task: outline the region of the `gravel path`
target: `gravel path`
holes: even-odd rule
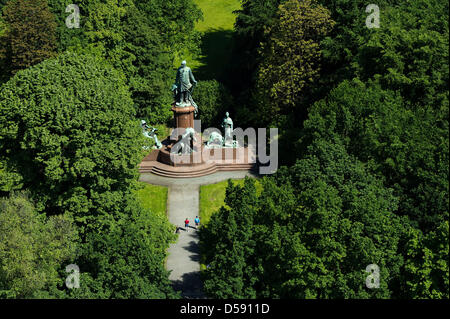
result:
[[[166,268],[171,271],[169,278],[172,282],[175,290],[180,291],[184,298],[206,298],[202,292],[202,284],[200,276],[200,259],[198,234],[195,228],[194,218],[199,215],[199,189],[200,185],[216,183],[230,178],[235,179],[245,178],[245,176],[256,177],[251,173],[243,171],[237,171],[235,172],[219,172],[206,176],[194,178],[170,178],[158,176],[150,173],[143,173],[140,177],[140,181],[152,184],[168,186],[167,212],[169,221],[174,225],[182,227],[177,242],[170,245],[168,251],[169,255],[166,261]],[[186,230],[184,226],[184,221],[187,217],[190,221],[190,227]]]

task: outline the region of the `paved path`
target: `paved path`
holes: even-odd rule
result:
[[[245,176],[256,177],[254,174],[244,171],[237,171],[235,172],[219,172],[206,176],[194,178],[170,178],[158,176],[150,173],[143,173],[140,177],[140,181],[152,184],[168,186],[167,212],[169,221],[175,225],[180,226],[184,229],[184,221],[187,217],[190,221],[190,228],[186,231],[181,230],[177,242],[170,245],[168,252],[169,254],[166,263],[166,268],[171,271],[169,278],[172,282],[175,290],[181,291],[184,298],[206,298],[202,292],[202,284],[200,276],[200,263],[199,242],[197,230],[195,229],[194,218],[199,215],[199,189],[200,185],[216,183],[230,178],[235,179],[245,178]]]
[[[168,212],[168,218],[171,223],[184,229],[180,231],[178,239],[176,243],[170,246],[168,251],[169,255],[166,264],[166,268],[172,271],[169,278],[173,283],[175,290],[181,290],[183,297],[190,298],[203,298],[200,276],[200,259],[198,239],[198,235],[194,225],[194,219],[199,213],[199,185],[173,185],[169,187],[167,208]],[[187,230],[184,226],[184,221],[187,217],[190,221],[190,226]]]
[[[201,185],[212,184],[220,182],[229,179],[241,179],[246,176],[253,177],[258,177],[257,173],[253,173],[246,171],[221,171],[208,175],[200,177],[188,178],[172,178],[160,176],[150,173],[141,173],[139,181],[144,182],[156,185],[170,186],[175,185]]]

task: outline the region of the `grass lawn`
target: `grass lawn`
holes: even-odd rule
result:
[[[227,206],[224,204],[226,189],[229,181],[223,181],[215,184],[206,185],[200,186],[199,203],[200,217],[202,225],[206,225],[209,221],[213,213],[217,212],[221,206]],[[203,255],[201,255],[200,260],[200,267],[201,271],[205,270],[206,268]],[[258,196],[262,190],[262,186],[257,179],[255,185]],[[244,183],[244,179],[235,179],[231,181],[235,184],[242,186]]]
[[[225,198],[226,188],[228,183],[227,181],[224,181],[214,184],[200,186],[200,199],[199,197],[200,205],[199,209],[200,211],[201,224],[206,225],[209,221],[212,214],[218,211],[220,207],[225,206],[224,202]],[[262,186],[257,179],[255,184],[258,196],[262,190]],[[241,186],[244,184],[244,179],[236,179],[231,181],[234,183]]]
[[[139,182],[144,187],[137,191],[137,196],[139,201],[144,208],[148,208],[154,212],[159,216],[167,218],[167,207],[168,187],[148,184],[149,183]],[[167,254],[164,260],[164,267],[166,267],[166,263],[168,256]]]
[[[197,22],[195,28],[202,33],[201,55],[197,57],[193,56],[187,51],[182,58],[187,60],[188,64],[194,72],[194,76],[200,80],[219,79],[225,70],[230,57],[232,46],[232,34],[236,17],[232,12],[241,8],[240,0],[195,0],[195,3],[199,6],[203,13],[203,20]],[[181,61],[174,61],[175,67],[178,68]]]
[[[241,8],[240,1],[238,0],[195,0],[194,2],[200,7],[203,12],[203,16],[204,20],[197,23],[196,28],[199,31],[203,32],[207,31],[211,29],[218,29],[233,30],[235,18],[236,17],[232,12]]]
[[[151,185],[151,184],[140,182],[139,183],[143,185],[143,188],[137,191],[137,196],[141,204],[144,208],[148,208],[159,215],[166,217],[166,207],[168,192],[168,188],[164,186]]]

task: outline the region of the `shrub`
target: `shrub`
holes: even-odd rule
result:
[[[194,93],[194,99],[199,108],[199,116],[202,122],[202,128],[215,127],[219,128],[226,111],[231,111],[233,108],[233,103],[232,96],[223,84],[215,80],[210,80],[206,81],[199,81]]]

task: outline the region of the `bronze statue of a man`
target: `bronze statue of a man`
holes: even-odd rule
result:
[[[175,83],[171,89],[175,91],[176,106],[186,106],[190,104],[194,106],[197,109],[196,105],[192,98],[192,92],[197,83],[190,68],[186,65],[186,61],[183,61],[181,65],[177,71]]]

